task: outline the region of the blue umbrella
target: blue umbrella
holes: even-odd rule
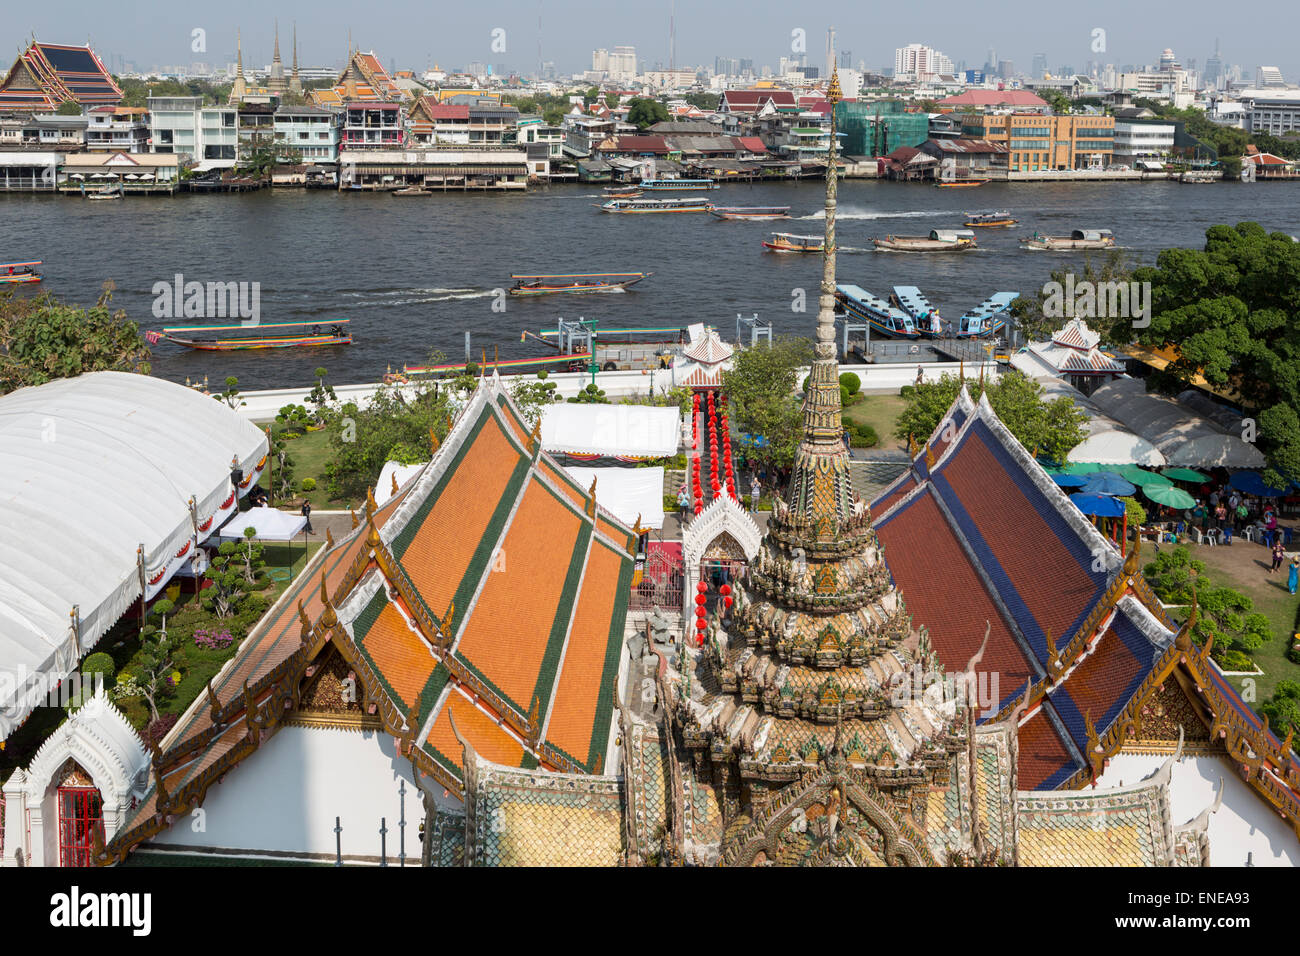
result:
[[[1228,483],[1229,487],[1239,490],[1251,495],[1261,497],[1276,497],[1286,493],[1286,489],[1272,488],[1266,485],[1258,472],[1250,471],[1240,471],[1231,476]]]
[[[1050,476],[1057,485],[1063,488],[1080,488],[1088,483],[1086,478],[1082,476],[1065,473],[1049,473]]]
[[[1083,514],[1101,517],[1121,517],[1127,512],[1124,503],[1109,495],[1094,493],[1076,493],[1070,495],[1070,499],[1079,509]]]
[[[1085,476],[1086,481],[1082,489],[1088,493],[1118,496],[1132,495],[1135,491],[1135,485],[1116,473],[1110,472],[1097,472]]]

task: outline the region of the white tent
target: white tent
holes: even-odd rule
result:
[[[678,452],[680,433],[680,412],[678,408],[624,404],[595,404],[558,403],[544,408],[541,426],[542,447],[548,452],[582,454],[630,458],[648,458],[673,456]]]
[[[251,526],[255,529],[254,539],[264,541],[292,541],[305,530],[308,519],[300,514],[293,514],[270,507],[256,507],[232,516],[217,534],[221,540],[243,540],[245,530]]]
[[[589,488],[594,477],[596,481],[596,503],[630,526],[634,525],[639,515],[642,528],[661,529],[664,521],[663,500],[664,469],[660,467],[636,468],[606,467],[597,468],[567,467],[566,471],[584,488]]]
[[[1165,456],[1150,442],[1124,428],[1097,430],[1067,454],[1068,461],[1107,464],[1133,464],[1150,467],[1160,467],[1167,464]]]
[[[253,486],[267,454],[266,435],[227,405],[180,385],[143,375],[101,371],[0,396],[0,740],[8,736],[56,681],[66,676],[142,593],[151,596],[193,558],[193,551],[236,508],[236,498]],[[238,491],[232,485],[232,457],[244,476]]]
[[[393,495],[393,480],[396,475],[396,482],[399,489],[409,479],[423,469],[427,463],[419,463],[407,465],[390,460],[386,462],[381,471],[374,490],[375,499],[378,506],[385,504]]]

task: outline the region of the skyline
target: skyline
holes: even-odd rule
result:
[[[670,0],[658,4],[658,16],[627,8],[608,8],[583,0],[490,0],[449,18],[421,5],[400,4],[397,18],[376,26],[340,0],[310,4],[295,0],[270,7],[250,0],[235,0],[218,10],[183,10],[152,0],[138,3],[133,21],[99,20],[101,8],[83,0],[71,0],[57,9],[27,11],[28,23],[14,22],[9,35],[17,52],[31,35],[52,43],[90,43],[103,58],[132,60],[140,70],[202,62],[219,69],[234,57],[236,30],[242,34],[245,66],[257,70],[271,62],[275,20],[279,21],[282,58],[289,62],[295,25],[302,66],[332,66],[344,60],[350,35],[355,48],[376,51],[384,65],[420,72],[436,64],[445,68],[480,62],[522,74],[534,73],[540,61],[553,62],[561,77],[590,68],[592,50],[632,45],[647,68],[669,63]],[[1172,24],[1153,11],[1139,11],[1117,0],[1102,0],[1086,10],[1056,9],[1045,19],[1041,6],[1023,0],[1001,3],[974,25],[963,18],[970,8],[953,0],[937,0],[922,13],[900,9],[872,10],[840,0],[832,0],[807,17],[774,0],[755,0],[743,6],[715,1],[676,10],[676,65],[710,67],[717,56],[753,59],[756,65],[775,65],[781,56],[797,56],[791,31],[801,29],[809,65],[823,64],[828,27],[836,28],[836,47],[872,71],[892,64],[895,48],[919,42],[978,69],[992,50],[1024,72],[1039,53],[1053,68],[1068,64],[1081,71],[1090,60],[1100,64],[1155,64],[1162,50],[1170,47],[1183,65],[1194,59],[1201,69],[1219,40],[1226,63],[1239,65],[1250,75],[1260,65],[1276,66],[1294,83],[1300,76],[1300,53],[1288,41],[1300,25],[1300,11],[1278,10],[1269,30],[1261,31],[1257,22],[1213,20],[1191,14]],[[195,29],[204,30],[204,50],[193,50]],[[1209,3],[1192,4],[1210,14]]]

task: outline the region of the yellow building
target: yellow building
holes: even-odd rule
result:
[[[1021,172],[1104,168],[1111,163],[1114,147],[1114,118],[1106,116],[1044,115],[1037,113],[996,114],[962,116],[962,137],[984,139],[1006,145],[1009,151],[1009,173]]]

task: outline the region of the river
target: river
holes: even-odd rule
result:
[[[92,304],[106,278],[116,283],[114,304],[147,329],[194,321],[154,318],[156,282],[259,282],[261,323],[350,319],[355,343],[345,347],[204,353],[162,342],[153,350],[153,373],[176,381],[237,376],[241,390],[310,384],[315,367],[324,366],[335,384],[376,381],[390,368],[423,364],[434,349],[456,362],[464,357],[464,332],[471,331],[474,356],[499,346],[501,358],[538,355],[545,347],[521,343],[520,331],[554,327],[557,316],[595,318],[604,326],[650,328],[706,322],[734,338],[737,312],[773,321],[777,333],[810,333],[815,316],[821,257],[768,254],[759,244],[770,232],[819,233],[823,227],[821,182],[728,185],[708,195],[721,205],[790,205],[794,220],[776,223],[722,222],[704,214],[621,216],[599,212],[599,188],[578,184],[537,188],[525,194],[440,194],[425,198],[292,189],[243,194],[129,198],[120,202],[91,202],[66,196],[0,195],[5,224],[0,261],[43,259],[43,289],[78,304]],[[1086,255],[1022,251],[1016,239],[1037,230],[1054,235],[1075,228],[1107,228],[1144,264],[1166,246],[1202,247],[1206,227],[1245,220],[1300,236],[1300,184],[996,183],[968,190],[936,189],[929,185],[853,180],[840,184],[838,277],[885,296],[893,285],[918,285],[947,318],[955,318],[994,291],[1032,292],[1067,263],[1081,269]],[[886,234],[921,235],[933,228],[960,227],[963,210],[1008,209],[1021,223],[1012,229],[978,229],[978,252],[935,256],[875,253],[869,239]],[[558,273],[647,270],[656,274],[625,293],[505,299],[505,312],[492,311],[512,272]],[[807,312],[791,311],[796,289],[806,290]]]

